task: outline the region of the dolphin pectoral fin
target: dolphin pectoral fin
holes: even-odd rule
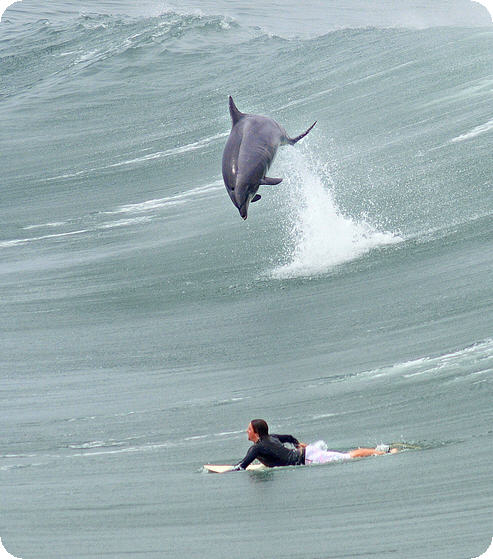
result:
[[[251,203],[257,202],[257,201],[261,199],[261,196],[258,194],[256,195],[252,198]]]
[[[260,185],[276,185],[280,183],[283,179],[281,178],[273,178],[265,177],[261,180]]]
[[[286,141],[288,144],[293,145],[296,143],[308,134],[315,125],[317,122],[316,120],[307,130],[298,136],[294,138],[286,137]]]

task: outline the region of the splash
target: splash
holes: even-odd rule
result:
[[[317,448],[319,450],[324,451],[328,451],[328,447],[327,443],[323,440],[318,440],[313,443],[310,443],[310,446]]]
[[[478,3],[482,5],[487,9],[492,20],[493,22],[493,0],[472,0],[473,3]]]
[[[0,2],[0,23],[4,13],[9,6],[15,3],[20,0],[6,0],[2,2]]]
[[[302,150],[289,150],[289,155],[283,157],[286,169],[283,195],[288,197],[288,209],[291,225],[287,233],[286,248],[287,262],[272,271],[272,277],[279,279],[316,275],[325,273],[335,266],[359,257],[373,248],[402,241],[401,237],[390,232],[382,232],[364,220],[355,220],[343,214],[335,202],[331,193],[332,179],[328,165],[322,163],[306,149],[304,154]]]

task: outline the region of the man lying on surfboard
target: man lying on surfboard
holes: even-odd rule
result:
[[[301,443],[294,437],[290,435],[283,435],[269,434],[268,425],[264,419],[254,419],[248,424],[247,433],[248,439],[254,443],[250,448],[243,460],[234,466],[231,470],[244,470],[256,459],[268,467],[299,465],[317,463],[327,463],[333,461],[364,457],[374,455],[380,455],[389,452],[395,453],[398,449],[391,449],[383,445],[376,448],[359,448],[347,452],[325,451],[314,445]],[[296,448],[290,449],[283,444],[292,444]]]

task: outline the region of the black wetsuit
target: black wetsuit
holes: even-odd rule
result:
[[[257,459],[263,464],[269,467],[297,465],[302,465],[305,463],[304,448],[299,450],[286,448],[283,443],[289,443],[298,446],[300,441],[290,435],[281,435],[271,434],[263,437],[250,447],[244,459],[233,468],[237,470],[246,469],[250,463]]]

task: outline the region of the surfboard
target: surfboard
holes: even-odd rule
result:
[[[212,473],[225,473],[231,471],[234,465],[221,465],[207,464],[203,465],[204,469]],[[250,464],[246,469],[250,471],[255,471],[264,470],[268,468],[262,464]]]

